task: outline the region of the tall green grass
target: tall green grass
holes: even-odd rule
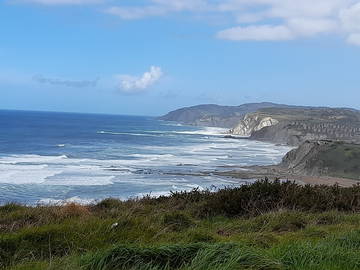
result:
[[[198,270],[203,269],[231,269],[274,270],[279,269],[320,270],[360,269],[360,237],[359,228],[360,186],[355,186],[350,188],[318,186],[301,186],[291,182],[284,183],[278,182],[260,181],[254,184],[233,189],[226,189],[215,192],[194,190],[190,192],[173,193],[170,197],[147,198],[125,201],[108,199],[93,205],[84,206],[73,204],[62,206],[46,206],[28,207],[16,204],[8,204],[0,207],[0,269],[23,270],[61,270],[164,269]]]

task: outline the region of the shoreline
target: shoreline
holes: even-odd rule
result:
[[[292,174],[288,172],[284,169],[277,165],[272,166],[260,166],[242,167],[238,167],[238,170],[233,170],[225,172],[214,172],[215,175],[224,176],[230,177],[234,179],[240,179],[247,180],[254,179],[259,180],[267,178],[271,180],[274,180],[278,178],[285,180],[294,181],[299,184],[322,185],[330,186],[337,185],[344,187],[351,187],[360,184],[360,181],[353,179],[337,177],[327,176],[318,176],[304,175]]]
[[[299,184],[322,185],[332,186],[334,185],[338,185],[342,187],[351,187],[360,184],[360,181],[353,179],[340,177],[326,176],[327,175],[320,176],[293,174],[288,171],[280,166],[280,163],[275,165],[253,166],[222,166],[222,168],[232,168],[233,170],[225,172],[219,172],[215,171],[213,174],[220,176],[227,176],[236,179],[249,180],[254,179],[259,180],[267,178],[271,180],[274,180],[278,178],[285,179],[290,181],[294,181]],[[224,136],[224,138],[236,140],[239,139],[244,139],[252,141],[265,142],[259,140],[253,139],[250,137],[239,137],[233,134],[229,134]],[[286,144],[284,145],[291,147],[291,145]],[[267,142],[276,145],[275,143]]]

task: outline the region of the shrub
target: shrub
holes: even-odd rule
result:
[[[165,214],[164,218],[163,219],[163,224],[170,227],[171,229],[175,231],[180,231],[189,228],[193,223],[191,219],[186,215],[182,213],[177,212],[173,213]]]
[[[112,198],[108,198],[108,199],[103,200],[95,205],[96,208],[101,209],[112,209],[121,207],[123,203],[120,200]]]
[[[2,206],[0,206],[0,213],[4,214],[9,213],[16,211],[22,210],[26,208],[26,207],[16,203],[10,203],[6,204]]]
[[[360,185],[344,188],[337,186],[312,186],[308,185],[304,186],[291,182],[283,182],[277,181],[271,182],[267,180],[263,180],[250,185],[244,185],[234,189],[226,188],[217,192],[203,191],[198,191],[174,193],[171,198],[166,199],[162,198],[161,201],[165,201],[171,205],[176,205],[180,204],[185,205],[198,216],[204,218],[219,215],[223,215],[228,217],[245,216],[254,216],[280,209],[298,210],[303,211],[321,212],[333,210],[358,212],[360,209]]]
[[[60,217],[63,218],[82,217],[89,216],[91,213],[88,208],[89,207],[73,203],[69,203],[71,204],[67,204],[62,207],[59,208],[56,214]]]

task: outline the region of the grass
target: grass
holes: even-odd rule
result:
[[[321,164],[322,167],[327,168],[327,174],[331,176],[337,177],[341,177],[359,180],[360,170],[360,144],[353,144],[342,142],[335,142],[325,151],[319,152],[316,163]]]
[[[360,269],[360,235],[359,224],[360,188],[356,186],[351,188],[316,186],[301,186],[291,183],[261,181],[254,184],[234,189],[227,189],[216,192],[198,191],[176,193],[169,197],[152,198],[148,197],[137,200],[121,201],[114,199],[108,199],[93,205],[84,206],[73,204],[62,206],[44,206],[30,207],[14,204],[0,205],[0,269],[13,270],[113,270],[117,269],[160,270],[176,269],[185,270],[216,269],[289,270],[341,270]]]

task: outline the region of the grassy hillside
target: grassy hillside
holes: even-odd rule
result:
[[[334,141],[307,141],[298,148],[288,153],[283,160],[283,165],[291,169],[300,174],[309,175],[320,175],[353,179],[360,180],[360,145],[358,144]]]
[[[358,123],[360,120],[360,113],[358,110],[347,108],[338,108],[316,107],[291,107],[287,108],[262,108],[257,111],[259,115],[270,116],[275,118],[281,121],[300,121],[304,120],[309,121],[314,123],[323,122],[347,122]]]
[[[222,106],[213,104],[199,105],[190,107],[182,108],[172,111],[158,119],[169,121],[174,121],[185,124],[200,126],[210,126],[228,128],[232,128],[239,123],[246,114],[251,112],[255,112],[260,109],[265,108],[269,108],[273,107],[280,108],[286,108],[290,106],[265,102],[261,103],[253,103],[245,104],[238,106]]]
[[[318,158],[313,161],[320,165],[326,170],[328,175],[333,176],[339,177],[350,178],[360,180],[360,144],[353,144],[337,142],[331,144],[325,149],[319,153]]]
[[[103,201],[95,205],[85,206],[76,205],[27,207],[15,204],[10,204],[0,207],[0,268],[16,270],[64,270],[161,269],[199,270],[204,269],[273,269],[320,270],[360,269],[360,214],[360,186],[349,188],[318,186],[301,186],[291,183],[261,181],[255,184],[234,189],[226,189],[215,193],[195,191],[187,193],[176,193],[169,197],[161,197],[157,199],[147,198],[123,202],[113,199]]]

